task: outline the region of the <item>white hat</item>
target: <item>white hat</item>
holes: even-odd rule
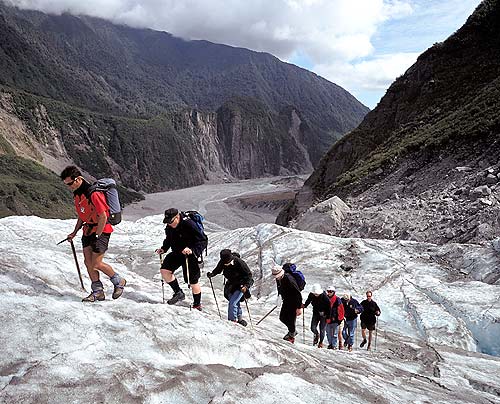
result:
[[[335,287],[333,285],[329,285],[331,286],[328,286],[326,290],[328,291],[332,290],[330,291],[335,291]]]
[[[312,287],[311,293],[318,295],[323,293],[323,291],[320,284],[314,284]]]
[[[277,265],[273,267],[272,271],[272,275],[277,279],[281,278],[284,273],[284,271],[282,267],[278,265]]]

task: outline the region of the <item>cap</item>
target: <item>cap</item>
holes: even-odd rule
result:
[[[228,264],[234,258],[230,249],[224,249],[220,251],[220,258],[223,264]]]
[[[170,208],[166,210],[165,211],[164,216],[163,223],[168,224],[172,222],[172,221],[179,212],[178,211],[176,208]]]
[[[323,293],[323,291],[320,284],[314,284],[312,287],[311,293],[318,295]]]
[[[331,286],[328,286],[326,290],[328,291],[332,291],[335,292],[335,289],[333,285],[329,285]]]
[[[284,270],[278,265],[277,265],[273,267],[272,271],[272,275],[277,279],[281,278],[284,273]]]

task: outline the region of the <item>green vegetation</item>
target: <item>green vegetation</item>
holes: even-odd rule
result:
[[[69,218],[75,216],[71,193],[64,186],[58,177],[53,173],[37,163],[20,157],[5,155],[0,157],[0,218],[14,214],[21,215],[34,215],[47,218]]]

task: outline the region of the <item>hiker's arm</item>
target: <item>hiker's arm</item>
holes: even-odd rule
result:
[[[68,240],[69,241],[70,241],[75,237],[77,233],[81,228],[83,226],[83,222],[79,217],[75,226],[74,231],[67,236]]]
[[[207,273],[207,277],[209,273],[210,273],[210,276],[208,277],[213,277],[219,274],[223,271],[223,266],[222,261],[219,261],[216,267],[212,272]]]
[[[104,213],[98,214],[98,221],[96,229],[96,235],[99,237],[102,233],[107,222],[107,217],[106,213],[102,212]]]

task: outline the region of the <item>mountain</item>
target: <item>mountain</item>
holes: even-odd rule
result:
[[[281,212],[277,222],[281,224],[307,222],[307,212],[315,211],[314,204],[338,196],[347,203],[342,220],[328,220],[326,225],[316,227],[331,234],[368,237],[422,240],[438,242],[475,242],[490,239],[499,231],[498,219],[500,167],[499,163],[500,147],[500,5],[498,0],[487,0],[482,2],[459,30],[442,43],[436,44],[421,55],[413,66],[393,83],[375,109],[369,113],[358,127],[333,145],[290,205]]]
[[[333,143],[360,122],[368,110],[344,89],[308,71],[281,61],[269,54],[202,41],[186,41],[164,32],[126,27],[95,18],[65,14],[51,15],[9,7],[0,2],[0,114],[20,130],[13,136],[8,125],[0,125],[0,136],[14,148],[16,155],[35,160],[57,172],[68,161],[75,162],[93,177],[112,175],[123,185],[139,191],[149,192],[194,185],[223,177],[248,178],[265,175],[309,173]]]
[[[246,328],[226,320],[227,302],[224,298],[222,275],[213,278],[213,292],[204,273],[201,279],[203,312],[188,309],[191,293],[187,293],[187,301],[173,307],[162,303],[162,287],[158,277],[159,263],[152,251],[160,245],[164,235],[161,215],[144,217],[136,222],[123,221],[113,234],[107,261],[128,280],[121,299],[111,300],[112,283],[102,276],[107,300],[93,304],[84,304],[79,300],[88,293],[81,290],[70,245],[56,245],[74,226],[75,220],[50,220],[33,217],[12,217],[0,219],[0,311],[2,348],[0,352],[0,401],[7,403],[89,403],[241,403],[245,404],[350,402],[355,403],[407,403],[414,402],[486,404],[498,402],[500,362],[499,317],[498,253],[490,246],[456,245],[437,246],[425,243],[378,240],[344,239],[266,224],[229,231],[210,232],[205,268],[215,268],[221,247],[239,251],[253,273],[255,281],[248,305],[242,304],[243,316],[249,323]],[[313,284],[335,285],[338,296],[348,292],[361,301],[365,290],[370,289],[381,310],[371,352],[360,348],[359,321],[354,352],[320,349],[312,345],[313,336],[309,329],[312,312],[310,305],[297,322],[299,332],[294,345],[282,340],[287,328],[279,321],[279,308],[257,324],[279,299],[270,268],[286,260],[295,261],[308,280],[303,296],[305,301]],[[82,273],[87,291],[90,283],[87,273]],[[341,268],[344,263],[354,267],[349,273]],[[165,284],[165,296],[171,297],[171,289]],[[82,265],[82,253],[77,245],[79,261]],[[180,286],[187,292],[186,284],[180,280]],[[221,313],[219,317],[214,295]]]

